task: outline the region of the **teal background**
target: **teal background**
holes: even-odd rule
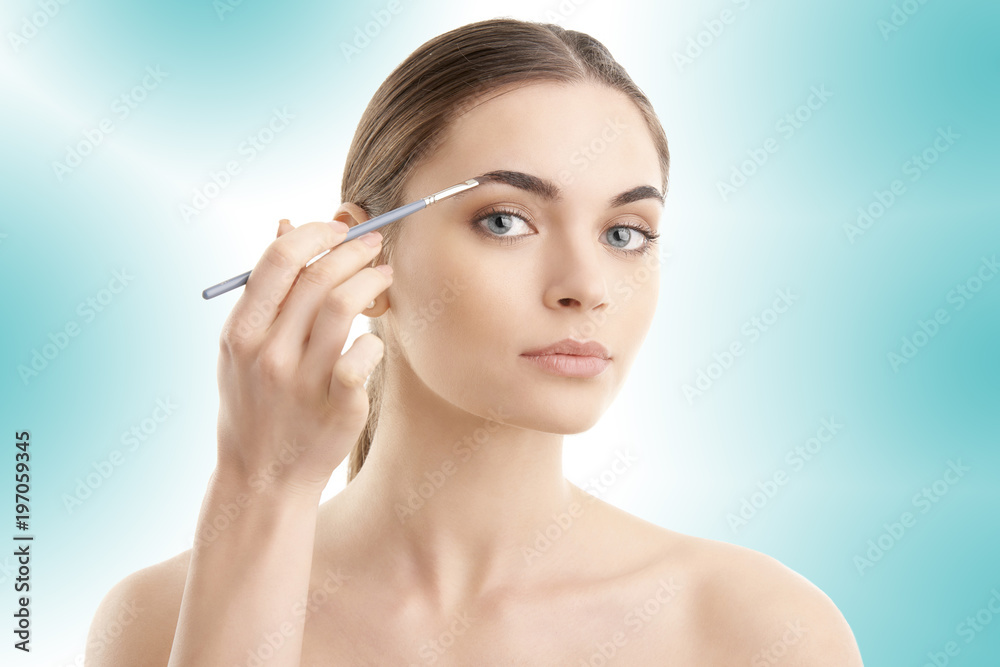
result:
[[[763,551],[805,576],[835,601],[854,630],[866,665],[921,666],[953,640],[961,651],[947,663],[964,667],[1000,665],[1000,614],[966,640],[958,625],[982,610],[1000,584],[1000,351],[1000,279],[987,281],[959,311],[948,294],[1000,251],[997,153],[1000,146],[1000,5],[990,2],[640,2],[512,3],[400,2],[400,11],[350,60],[340,50],[387,3],[243,2],[221,15],[209,0],[182,3],[68,2],[21,44],[12,39],[47,3],[7,0],[0,11],[0,153],[0,292],[3,302],[1,498],[13,498],[13,432],[29,430],[32,443],[32,655],[0,647],[3,665],[81,665],[88,625],[104,593],[124,576],[189,548],[205,485],[214,463],[218,335],[237,294],[202,301],[201,289],[251,268],[285,216],[295,222],[329,219],[337,205],[346,150],[365,105],[391,69],[428,38],[468,22],[498,16],[550,21],[590,33],[605,43],[655,104],[671,144],[671,186],[663,221],[661,295],[656,318],[624,391],[592,432],[566,437],[565,474],[583,486],[627,449],[639,461],[606,490],[604,499],[662,526]],[[242,169],[202,213],[186,221],[178,209],[232,159]],[[909,362],[894,371],[886,357],[941,308],[950,318]],[[107,117],[115,129],[62,181],[51,166]],[[907,189],[853,244],[844,229],[897,178]],[[717,185],[772,136],[779,149],[724,201]],[[682,390],[736,340],[745,348],[702,395],[689,402]],[[960,136],[916,182],[910,181],[903,164],[932,145],[939,127]],[[71,321],[81,328],[38,375],[23,381],[18,371]],[[860,572],[855,561],[907,510],[916,519],[874,565]],[[266,126],[276,108],[295,117],[251,162],[240,153],[241,141]],[[832,417],[844,427],[799,470],[784,458]],[[757,341],[742,333],[744,324],[765,311],[783,288],[798,298]],[[112,102],[141,83],[148,66],[167,75],[124,120],[113,113]],[[970,468],[923,514],[912,499],[943,475],[951,460]],[[744,526],[734,530],[728,516],[782,470],[787,476]],[[832,95],[787,139],[775,124],[806,102],[814,85]],[[64,500],[118,448],[124,458],[79,505],[68,509]],[[152,417],[159,398],[177,406],[132,452],[124,448],[121,435]],[[118,269],[134,277],[90,322],[77,306],[100,295]],[[13,556],[0,557],[0,611],[13,613]],[[916,10],[898,30],[884,35],[878,25],[904,6]],[[701,32],[705,47],[683,68],[675,60]],[[704,30],[726,10],[732,12],[717,37]],[[344,486],[342,471],[335,473],[326,498]]]

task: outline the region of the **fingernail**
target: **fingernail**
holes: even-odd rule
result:
[[[377,271],[378,270],[382,272],[387,275],[390,275],[394,272],[391,266],[386,264],[382,264],[375,267]]]
[[[364,243],[372,247],[378,246],[382,239],[382,235],[377,231],[372,231],[362,236],[361,239]]]
[[[349,226],[345,222],[341,221],[332,221],[328,224],[330,224],[336,232],[345,233],[349,230]]]

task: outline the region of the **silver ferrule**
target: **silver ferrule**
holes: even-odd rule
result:
[[[479,185],[479,182],[474,179],[470,179],[461,184],[455,185],[423,198],[424,202],[428,206],[438,201],[459,193]]]

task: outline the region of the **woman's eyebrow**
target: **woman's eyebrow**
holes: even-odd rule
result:
[[[549,201],[561,201],[562,193],[557,184],[544,178],[518,171],[502,170],[495,170],[474,178],[484,184],[492,182],[503,183],[529,192]],[[656,199],[662,207],[664,203],[664,196],[657,188],[647,185],[640,185],[610,198],[608,208],[616,208],[638,200],[647,199]]]

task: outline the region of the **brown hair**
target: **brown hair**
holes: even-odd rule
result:
[[[408,203],[403,201],[405,184],[415,167],[439,146],[452,119],[483,99],[486,94],[527,82],[599,83],[625,94],[634,102],[645,119],[659,157],[663,182],[662,192],[666,195],[669,165],[669,155],[666,136],[649,100],[601,42],[587,34],[552,24],[497,18],[468,24],[430,39],[407,57],[382,83],[365,109],[349,149],[341,189],[341,202],[353,202],[373,217]],[[370,449],[379,418],[389,346],[380,318],[370,318],[369,331],[386,342],[386,356],[373,370],[366,384],[369,406],[367,422],[349,458],[348,483],[358,474]],[[400,226],[388,224],[379,230],[383,237],[382,251],[372,265],[386,263],[391,258]]]

